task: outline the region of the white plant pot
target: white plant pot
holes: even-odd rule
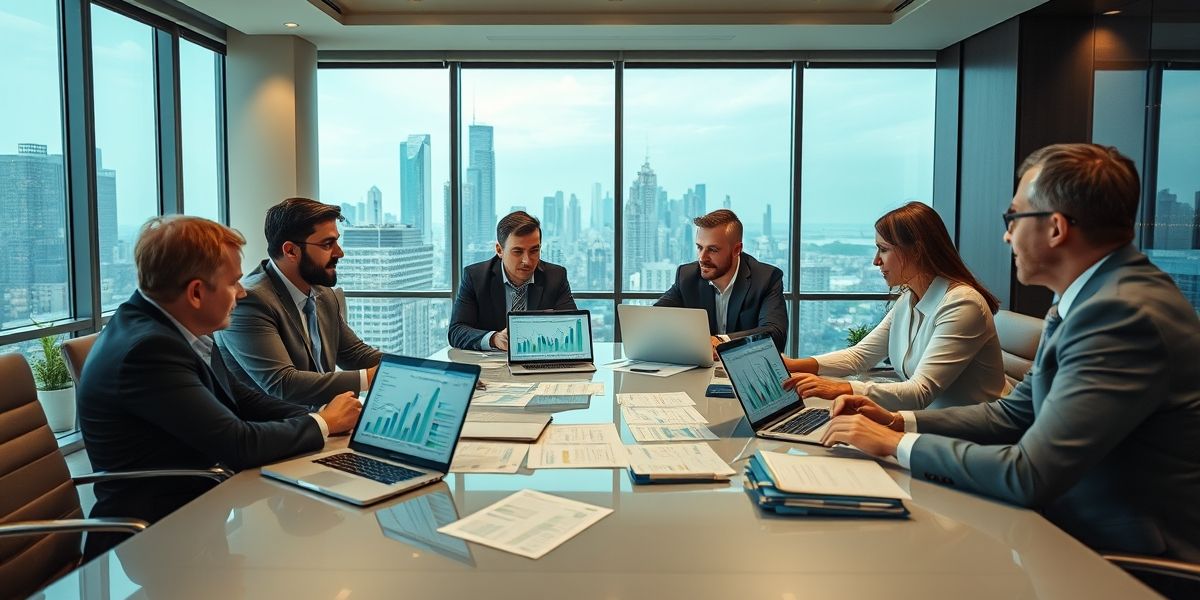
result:
[[[74,428],[76,419],[76,411],[74,387],[69,387],[65,389],[48,391],[38,390],[37,395],[51,430],[55,432],[63,432]]]

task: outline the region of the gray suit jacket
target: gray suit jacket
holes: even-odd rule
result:
[[[242,281],[248,295],[239,301],[233,312],[230,327],[216,333],[218,344],[232,375],[241,382],[289,402],[315,409],[336,395],[348,391],[360,391],[360,375],[353,371],[379,365],[382,353],[361,340],[344,321],[339,300],[331,288],[314,285],[317,295],[317,315],[321,336],[324,373],[318,373],[315,360],[298,310],[282,280],[264,261]],[[334,366],[347,370],[335,373]]]
[[[1042,509],[1046,517],[1092,548],[1171,557],[1200,563],[1200,445],[1193,436],[1200,430],[1200,320],[1171,279],[1131,246],[1117,250],[1083,287],[1062,323],[1041,346],[1033,369],[1008,397],[986,404],[917,413],[916,423],[921,435],[912,448],[910,464],[912,475],[1018,504]]]

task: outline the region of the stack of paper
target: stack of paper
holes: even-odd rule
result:
[[[487,384],[487,389],[475,391],[471,399],[471,405],[475,406],[492,408],[496,407],[513,408],[521,408],[528,404],[534,395],[533,391],[535,386],[531,384],[523,384],[495,382]]]
[[[628,406],[622,406],[621,410],[623,418],[628,425],[673,425],[706,424],[708,420],[691,406],[667,407],[663,408]]]
[[[502,408],[494,409],[473,408],[468,411],[461,435],[462,438],[531,442],[537,439],[552,419],[548,413],[530,412]]]
[[[706,482],[727,480],[736,473],[705,443],[645,446],[626,446],[630,456],[630,474],[636,484],[673,482],[677,483],[690,482]]]
[[[460,473],[516,473],[525,457],[529,446],[524,444],[459,441],[453,457],[450,471]]]
[[[665,393],[620,393],[616,394],[617,403],[624,407],[677,407],[694,406],[696,402],[685,392],[667,392]]]
[[[527,464],[529,469],[555,468],[616,468],[628,466],[628,457],[615,426],[610,423],[591,425],[553,425],[547,428],[540,441],[530,449]]]
[[[589,395],[604,395],[604,386],[603,382],[542,382],[533,389],[533,394],[541,396],[566,396]]]
[[[799,455],[759,451],[748,463],[745,473],[745,485],[748,493],[760,508],[782,514],[905,518],[909,513],[901,500],[911,498],[875,461],[831,457]]]

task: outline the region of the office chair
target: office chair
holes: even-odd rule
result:
[[[1200,598],[1200,565],[1162,558],[1132,555],[1104,555],[1105,559],[1117,566],[1160,594],[1170,599],[1189,599]]]
[[[76,386],[79,385],[80,377],[84,363],[99,334],[97,333],[84,336],[64,341],[60,349],[70,375]]]
[[[81,537],[83,532],[113,532],[134,534],[148,527],[143,520],[118,518],[84,518],[75,486],[116,480],[168,476],[202,477],[222,481],[233,474],[223,469],[102,472],[72,477],[38,402],[32,372],[22,355],[0,355],[0,432],[0,478],[4,483],[4,492],[0,497],[0,564],[0,597],[25,597],[79,566],[82,554]]]
[[[1002,351],[1002,356],[1006,377],[1012,386],[1021,382],[1032,366],[1044,324],[1044,320],[1006,310],[999,310],[993,318]]]

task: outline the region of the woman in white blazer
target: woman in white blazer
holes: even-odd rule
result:
[[[786,389],[796,389],[801,396],[832,399],[844,394],[863,394],[889,410],[911,410],[973,404],[995,400],[1009,391],[993,319],[999,301],[974,278],[959,256],[939,215],[925,204],[911,202],[882,216],[875,224],[877,251],[874,262],[890,288],[899,288],[901,295],[882,321],[854,347],[813,357],[784,360],[793,376],[784,383]],[[888,356],[900,382],[848,381],[829,379],[863,373],[881,362]]]

